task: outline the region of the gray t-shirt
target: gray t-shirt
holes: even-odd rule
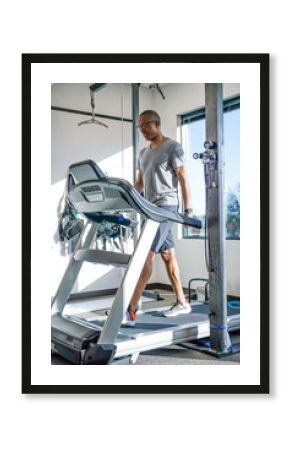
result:
[[[178,178],[174,169],[175,169],[184,165],[184,152],[181,145],[177,142],[169,138],[165,138],[155,150],[151,150],[150,146],[143,148],[140,152],[138,160],[138,168],[140,171],[142,176],[144,191],[144,197],[149,201],[159,206],[166,205],[178,205]]]

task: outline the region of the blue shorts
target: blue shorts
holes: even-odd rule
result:
[[[160,224],[150,250],[156,253],[161,253],[174,247],[174,243],[172,231],[172,222],[170,221],[165,221],[167,222],[160,223]],[[178,210],[178,206],[169,205],[165,205],[161,207],[167,210],[177,212]]]

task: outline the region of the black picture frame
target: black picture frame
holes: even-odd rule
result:
[[[248,54],[243,54],[22,54],[22,61],[22,393],[48,394],[169,394],[269,394],[269,342],[270,338],[269,321],[269,177],[269,70],[270,54]],[[31,65],[35,63],[43,64],[48,63],[97,63],[145,63],[214,63],[218,64],[229,63],[233,64],[238,63],[258,64],[260,68],[260,151],[260,192],[260,362],[260,383],[256,385],[163,385],[36,385],[31,383],[31,125]]]

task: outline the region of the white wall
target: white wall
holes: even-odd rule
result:
[[[108,129],[99,126],[89,125],[77,126],[78,121],[89,119],[89,116],[78,115],[62,112],[52,111],[51,164],[52,204],[52,212],[55,216],[55,231],[57,226],[57,216],[56,207],[62,195],[67,168],[71,163],[84,159],[90,158],[96,161],[106,173],[112,176],[122,177],[132,182],[132,123],[120,122],[104,119],[98,119],[110,125]],[[170,84],[161,86],[166,98],[162,99],[159,93],[140,87],[140,111],[149,108],[155,109],[160,113],[162,120],[162,129],[165,135],[178,139],[177,130],[177,114],[183,113],[204,105],[204,84]],[[204,254],[204,240],[185,240],[181,238],[181,230],[174,226],[176,251],[181,271],[182,283],[186,287],[190,278],[207,276]],[[95,94],[95,111],[102,114],[121,116],[123,111],[123,116],[131,119],[131,90],[130,85],[113,84]],[[117,287],[121,278],[121,270],[107,266],[97,266],[85,263],[73,292]],[[53,84],[52,89],[52,105],[66,108],[90,111],[89,84]],[[227,293],[233,295],[239,295],[239,241],[226,241],[227,278]],[[56,289],[67,263],[67,258],[60,257],[60,248],[55,235],[52,246],[53,263],[55,268],[55,274],[52,278],[52,290]],[[161,258],[157,256],[150,282],[156,282],[169,283]],[[227,84],[224,88],[224,96],[228,97],[239,92],[239,84]],[[141,139],[140,148],[145,145],[145,140]]]
[[[174,139],[179,140],[177,125],[177,115],[205,105],[205,97],[204,84],[168,84],[161,87],[165,97],[165,101],[158,93],[154,93],[153,101],[154,101],[153,107],[160,113],[162,122],[162,129],[164,134]],[[204,253],[204,241],[195,239],[182,239],[181,226],[175,225],[174,230],[176,249],[177,256],[181,270],[181,275],[183,286],[187,286],[189,278],[206,278],[207,276]],[[240,289],[240,242],[236,240],[226,240],[226,247],[227,293],[231,295],[239,295]],[[158,257],[155,265],[154,280],[164,283],[168,283],[168,278],[160,257]],[[224,84],[224,99],[239,93],[239,84]]]

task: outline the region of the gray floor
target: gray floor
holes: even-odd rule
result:
[[[182,345],[172,345],[165,348],[153,350],[140,354],[136,363],[138,365],[230,365],[236,365],[240,363],[240,354],[236,353],[223,358],[218,358],[203,352],[187,348]],[[97,313],[103,313],[105,309],[109,308],[112,301],[112,297],[104,297],[99,299],[81,300],[69,302],[65,309],[64,313],[70,315],[85,318],[89,320]],[[142,305],[143,309],[158,307],[165,306],[172,304],[175,300],[173,296],[167,292],[162,292],[163,301],[152,301],[152,299],[142,298]],[[69,365],[70,363],[57,355],[53,354],[51,358],[51,364],[56,365]],[[231,342],[235,344],[239,342],[239,332],[235,332],[231,334]]]

